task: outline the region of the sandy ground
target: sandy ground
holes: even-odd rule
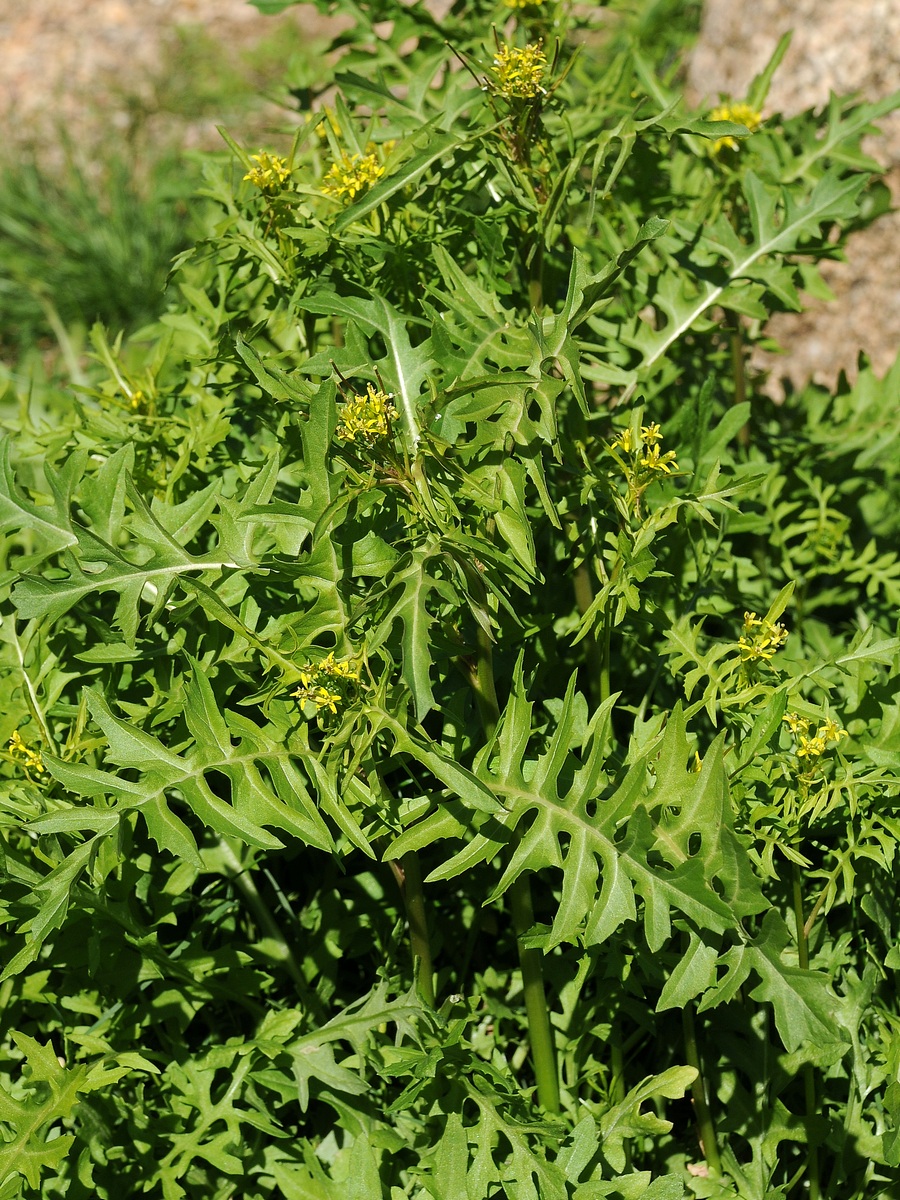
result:
[[[199,30],[220,45],[223,63],[236,60],[240,50],[276,36],[278,30],[292,24],[298,26],[304,39],[314,39],[325,23],[311,5],[299,5],[277,17],[265,16],[245,0],[23,0],[0,0],[0,118],[7,142],[46,140],[52,146],[62,126],[82,145],[123,134],[139,113],[157,117],[165,135],[191,146],[218,144],[214,125],[230,116],[226,113],[191,114],[159,111],[160,89],[172,88],[171,67],[178,48],[180,30]],[[255,115],[277,120],[277,109],[260,104]]]

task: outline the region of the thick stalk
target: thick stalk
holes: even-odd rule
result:
[[[416,851],[409,851],[398,861],[392,861],[390,865],[399,885],[405,908],[409,927],[410,941],[419,993],[424,1003],[431,1007],[435,1005],[432,956],[428,931],[420,861]]]
[[[477,656],[474,671],[472,675],[472,683],[480,718],[487,739],[492,738],[499,722],[499,703],[497,697],[492,664],[492,645],[489,633],[479,624],[477,631]]]
[[[528,288],[529,302],[533,311],[540,314],[543,306],[543,240],[539,240],[532,246]]]
[[[539,1102],[549,1112],[559,1112],[559,1085],[554,1043],[543,983],[542,954],[539,949],[525,947],[521,939],[534,922],[533,909],[529,876],[523,873],[512,884],[509,892],[511,912],[517,938],[531,1048]],[[493,673],[491,640],[487,632],[479,626],[477,637],[477,663],[471,677],[477,705],[487,739],[493,738],[500,716]],[[518,835],[513,842],[513,850],[518,843]]]
[[[719,1176],[721,1172],[721,1161],[714,1124],[707,1099],[704,1079],[697,1039],[693,1005],[687,1001],[682,1011],[685,1054],[688,1065],[694,1067],[698,1073],[692,1087],[693,1103],[703,1151],[710,1176]]]
[[[527,875],[521,874],[509,888],[510,905],[518,943],[520,965],[539,1104],[548,1112],[558,1112],[560,1107],[558,1075],[554,1042],[545,996],[542,967],[542,953],[539,949],[526,947],[523,943],[523,937],[534,921],[530,882]]]
[[[816,1080],[812,1064],[806,1063],[803,1068],[806,1114],[808,1200],[820,1200],[821,1193],[818,1151],[813,1141],[812,1123],[817,1114]],[[804,916],[801,873],[798,864],[792,864],[792,885],[793,903],[797,937],[799,966],[804,970],[808,970],[809,966],[808,939]]]
[[[601,703],[607,701],[611,693],[610,668],[612,622],[611,599],[604,613],[600,649],[601,666],[600,677],[600,689]]]
[[[611,1085],[611,1094],[614,1105],[624,1103],[627,1093],[624,1070],[624,1052],[621,1034],[621,1023],[619,1018],[614,1018],[610,1034],[610,1047],[612,1078]],[[625,1158],[625,1171],[630,1170],[632,1162],[631,1147],[631,1139],[625,1138],[622,1147]]]
[[[409,851],[399,860],[390,860],[389,865],[398,885],[406,913],[417,989],[423,1002],[433,1009],[435,1002],[432,955],[426,915],[426,908],[420,860],[417,851]],[[372,779],[376,781],[385,802],[390,800],[388,789],[380,772],[373,761],[369,767]]]

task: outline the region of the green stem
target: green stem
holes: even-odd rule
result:
[[[707,1099],[702,1068],[697,1039],[693,1005],[688,1001],[682,1011],[682,1016],[686,1061],[699,1072],[692,1086],[693,1103],[703,1151],[710,1175],[716,1177],[721,1175],[721,1161],[714,1124]]]
[[[499,722],[500,715],[492,664],[492,642],[489,634],[479,623],[476,636],[477,654],[475,668],[471,677],[477,707],[487,740],[492,738]]]
[[[612,1078],[611,1083],[611,1094],[614,1105],[624,1103],[627,1093],[624,1068],[624,1052],[621,1033],[621,1023],[619,1018],[614,1018],[610,1034],[610,1047]],[[624,1138],[622,1147],[625,1158],[625,1171],[630,1170],[632,1165],[631,1142],[630,1138]]]
[[[609,683],[610,677],[608,656],[609,644],[607,639],[605,658],[592,631],[583,639],[585,646],[585,656],[589,674],[589,686],[595,703],[598,707],[609,695]],[[582,562],[575,570],[573,576],[573,586],[577,608],[582,618],[589,609],[594,599],[594,594],[589,570],[586,563]]]
[[[424,1003],[433,1008],[435,1004],[432,957],[426,917],[426,912],[420,861],[416,851],[409,851],[398,861],[392,861],[390,865],[400,888],[406,911],[409,926],[410,942],[414,963],[418,991]]]
[[[531,1048],[539,1103],[549,1112],[559,1112],[559,1085],[554,1043],[544,991],[541,950],[524,946],[522,938],[534,923],[531,889],[528,875],[520,874],[512,884],[509,891],[511,912],[517,938]],[[491,638],[479,624],[477,636],[477,661],[471,679],[486,738],[492,738],[499,722],[500,715],[493,672]],[[517,834],[513,842],[513,851],[519,839]]]
[[[615,1021],[611,1030],[610,1043],[612,1078],[611,1092],[614,1103],[618,1104],[624,1101],[626,1094],[624,1071],[624,1057],[620,1031],[618,1021]]]
[[[259,930],[279,946],[278,958],[296,984],[300,994],[308,1004],[312,999],[309,985],[278,923],[261,895],[249,870],[245,869],[231,847],[224,839],[219,839],[218,847],[223,859],[227,876],[238,890],[254,918]]]
[[[600,683],[601,704],[608,700],[611,692],[610,675],[611,642],[612,624],[611,600],[603,614],[602,638],[599,650],[601,662]]]
[[[530,882],[527,875],[521,873],[509,888],[510,905],[519,948],[519,957],[537,1090],[538,1101],[547,1112],[558,1112],[560,1108],[559,1084],[554,1041],[545,996],[542,967],[542,954],[539,949],[527,947],[523,944],[523,936],[534,923]]]
[[[806,1115],[808,1200],[819,1200],[821,1195],[818,1150],[813,1141],[812,1123],[817,1113],[816,1081],[813,1065],[807,1062],[803,1067]],[[802,889],[802,879],[799,866],[792,863],[792,895],[797,937],[799,966],[804,970],[809,970],[808,936],[805,925]]]
[[[540,314],[543,304],[543,241],[539,232],[537,243],[532,243],[528,288],[530,306],[536,313]]]

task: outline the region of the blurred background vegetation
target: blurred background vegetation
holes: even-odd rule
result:
[[[224,145],[212,130],[221,123],[243,140],[277,144],[289,137],[290,111],[301,106],[322,66],[319,41],[305,37],[297,23],[272,20],[270,33],[240,44],[201,25],[165,30],[159,68],[137,74],[123,61],[121,75],[103,81],[76,120],[44,120],[40,129],[21,122],[0,151],[0,386],[8,409],[13,393],[82,381],[89,329],[97,321],[113,334],[137,335],[163,312],[172,298],[168,277],[173,258],[204,232],[209,218],[200,188],[202,154]]]
[[[208,216],[199,188],[201,152],[210,152],[209,137],[197,139],[197,127],[224,124],[240,141],[278,146],[288,143],[300,113],[329,85],[332,66],[322,55],[322,44],[298,22],[271,19],[268,33],[239,43],[213,25],[176,27],[163,31],[164,47],[157,70],[137,75],[124,61],[121,74],[98,89],[80,121],[57,125],[48,145],[47,133],[20,128],[0,156],[0,383],[79,382],[89,327],[99,320],[115,335],[134,335],[163,312],[170,299],[168,276],[172,258],[204,232]],[[601,15],[597,38],[637,42],[650,62],[676,75],[683,52],[698,34],[701,0],[613,0]]]

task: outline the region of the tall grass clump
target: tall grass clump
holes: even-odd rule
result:
[[[88,327],[98,321],[115,330],[132,331],[161,314],[171,261],[191,240],[187,199],[198,181],[185,162],[168,158],[154,164],[144,180],[136,180],[133,165],[126,156],[112,155],[88,168],[71,145],[64,146],[59,164],[46,165],[38,153],[23,153],[0,170],[0,338],[12,350],[54,335],[60,327]]]

